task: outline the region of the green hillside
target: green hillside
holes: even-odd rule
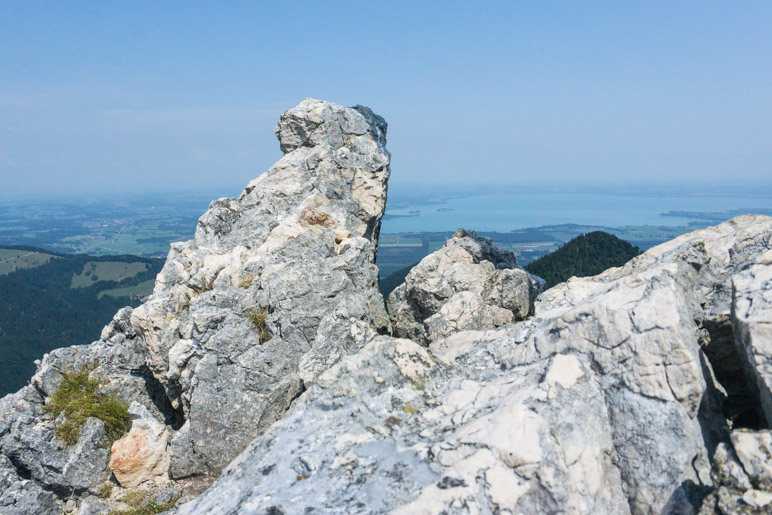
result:
[[[4,273],[0,274],[0,396],[23,387],[35,370],[34,361],[55,348],[78,344],[87,344],[99,338],[102,327],[109,321],[117,310],[127,305],[136,306],[142,302],[142,298],[152,292],[153,280],[164,264],[162,259],[121,256],[98,257],[82,255],[59,255],[30,247],[2,247],[0,251],[0,259],[6,259]]]
[[[398,270],[385,277],[381,277],[379,283],[379,289],[385,301],[388,297],[388,295],[404,281],[406,276],[415,265],[413,264]]]
[[[581,277],[596,275],[611,267],[621,266],[641,252],[637,247],[613,235],[600,231],[594,231],[574,238],[555,251],[525,266],[529,272],[543,278],[547,281],[547,287],[551,287],[574,276]]]

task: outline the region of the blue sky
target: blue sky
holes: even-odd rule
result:
[[[389,147],[393,155],[392,183],[515,184],[526,182],[624,184],[632,183],[739,182],[751,188],[772,182],[772,5],[768,2],[176,2],[5,2],[0,17],[0,190],[5,194],[233,189],[233,193],[276,161],[281,155],[272,130],[281,113],[307,97],[369,106],[389,121]]]

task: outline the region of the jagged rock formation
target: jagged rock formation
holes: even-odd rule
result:
[[[172,502],[184,488],[210,483],[225,466],[223,474],[205,493],[174,508],[177,513],[300,513],[311,509],[337,513],[544,513],[754,513],[772,509],[772,394],[772,317],[772,217],[748,216],[678,238],[594,278],[572,279],[540,294],[543,282],[517,267],[514,256],[463,230],[417,266],[389,298],[390,321],[378,291],[375,258],[389,170],[384,121],[369,110],[307,100],[283,115],[276,129],[284,157],[235,199],[218,199],[201,218],[193,241],[174,244],[150,300],[138,309],[121,309],[94,344],[60,349],[44,357],[29,386],[0,400],[0,513],[65,512],[86,515],[121,507],[119,494],[101,488],[111,475],[123,487],[143,489],[157,504]],[[46,403],[72,370],[91,370],[104,389],[131,403],[131,430],[109,448],[105,443],[110,427],[98,418],[88,418],[73,446],[60,439]]]
[[[216,200],[198,222],[195,240],[173,246],[151,299],[132,313],[131,324],[146,346],[148,367],[163,385],[173,407],[183,412],[185,423],[172,439],[171,477],[219,472],[251,439],[278,419],[315,376],[359,345],[360,338],[372,332],[388,332],[389,325],[377,287],[377,270],[374,264],[381,218],[385,207],[390,158],[385,148],[386,123],[367,108],[347,108],[309,99],[283,115],[275,130],[285,156],[267,172],[250,183],[238,199]]]
[[[110,449],[102,444],[106,429],[99,419],[89,419],[76,445],[67,447],[54,434],[55,423],[43,409],[47,398],[55,391],[64,371],[97,364],[91,375],[105,381],[105,388],[146,409],[140,414],[166,424],[173,435],[165,458],[152,451],[147,458],[161,464],[167,459],[171,478],[215,475],[255,437],[279,418],[319,373],[362,344],[369,335],[389,332],[390,324],[377,287],[376,251],[389,174],[385,121],[366,107],[350,108],[310,99],[283,114],[275,132],[286,155],[269,170],[249,184],[239,198],[215,200],[199,221],[193,241],[174,244],[149,300],[139,308],[121,310],[94,344],[59,349],[44,357],[30,386],[0,400],[0,449],[4,512],[26,513],[54,503],[96,495],[109,474]],[[114,460],[116,476],[136,485],[137,470],[158,470],[154,465]],[[132,433],[116,449],[131,447]]]
[[[388,310],[396,335],[424,344],[462,330],[477,330],[497,327],[525,318],[532,312],[534,300],[544,287],[544,282],[517,266],[515,253],[497,248],[489,238],[480,237],[473,231],[459,229],[443,248],[427,256],[409,272],[404,282],[388,296]]]
[[[675,239],[597,277],[571,280],[543,294],[532,319],[496,330],[460,332],[432,343],[429,352],[413,342],[380,337],[323,374],[284,419],[254,441],[211,488],[195,501],[180,507],[179,513],[293,513],[311,509],[342,513],[384,512],[414,513],[523,512],[635,513],[688,512],[719,510],[715,498],[728,457],[735,452],[748,479],[725,489],[725,498],[738,492],[743,507],[763,510],[770,491],[764,475],[768,472],[769,433],[734,430],[730,439],[722,404],[733,401],[712,374],[709,349],[714,338],[723,342],[723,323],[742,324],[741,318],[732,319],[732,278],[754,276],[746,290],[736,279],[734,292],[763,290],[763,274],[756,273],[752,262],[772,248],[772,218],[752,215]],[[753,309],[769,309],[768,298]],[[715,468],[710,464],[718,447]]]

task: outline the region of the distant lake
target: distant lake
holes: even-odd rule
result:
[[[441,204],[417,204],[397,209],[390,209],[388,205],[381,232],[388,233],[431,231],[453,231],[461,227],[472,229],[504,232],[521,228],[570,223],[614,227],[632,225],[681,226],[704,219],[661,215],[670,211],[707,212],[713,213],[733,210],[772,209],[772,198],[676,196],[640,196],[582,193],[503,193],[471,196],[451,199]],[[731,218],[735,214],[727,214],[725,218]]]

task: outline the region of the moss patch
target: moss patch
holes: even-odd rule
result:
[[[66,445],[71,445],[77,442],[81,431],[88,418],[93,417],[102,420],[105,425],[109,445],[124,435],[131,428],[131,419],[128,412],[128,403],[114,394],[100,392],[100,387],[104,385],[99,379],[90,377],[93,367],[84,366],[77,370],[64,372],[62,380],[46,404],[46,410],[55,418],[62,414],[66,418],[56,426],[55,433]]]

